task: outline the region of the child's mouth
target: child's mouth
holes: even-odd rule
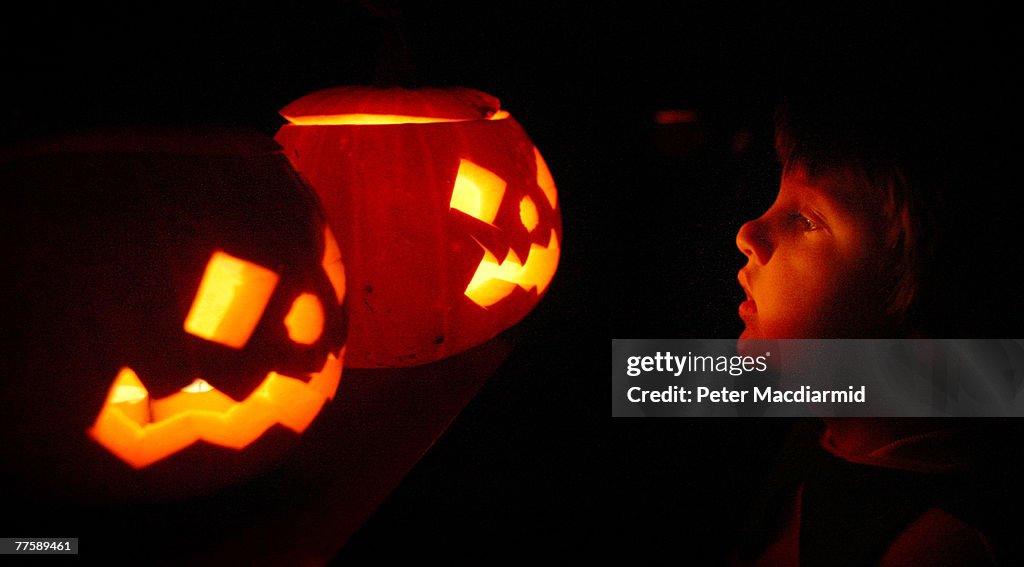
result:
[[[748,299],[742,302],[739,306],[738,312],[741,319],[747,320],[757,314],[757,308],[755,303],[752,299]]]
[[[745,273],[741,270],[738,274],[738,281],[745,294],[746,298],[739,306],[738,312],[741,319],[746,320],[756,315],[757,313],[757,307],[755,301],[752,299]]]

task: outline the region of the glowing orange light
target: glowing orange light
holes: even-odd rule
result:
[[[560,251],[556,235],[552,229],[548,246],[532,244],[525,264],[511,249],[500,263],[492,252],[483,246],[485,253],[465,291],[466,297],[483,307],[488,307],[509,296],[517,286],[527,291],[536,290],[538,294],[542,293],[550,282],[556,270]],[[492,225],[504,196],[507,184],[500,176],[464,158],[460,163],[451,198],[450,207]],[[535,147],[538,170],[538,183],[551,203],[558,201],[551,175]],[[540,221],[536,204],[526,195],[520,202],[520,220],[528,231],[532,231]]]
[[[537,208],[532,199],[528,196],[524,196],[520,203],[520,219],[527,231],[532,232],[539,222],[539,216]]]
[[[559,198],[551,168],[520,124],[491,96],[468,88],[381,88],[351,85],[322,89],[297,99],[279,111],[286,122],[275,137],[294,167],[306,177],[323,202],[326,215],[339,232],[337,236],[348,269],[345,278],[358,283],[358,296],[349,302],[350,364],[362,368],[410,366],[439,360],[487,340],[511,326],[537,305],[557,266],[562,227]],[[552,230],[558,243],[550,247]]]
[[[307,345],[315,343],[319,338],[323,329],[324,319],[324,310],[319,300],[314,294],[304,293],[296,298],[284,321],[289,336],[294,342]]]
[[[259,265],[236,258],[218,250],[211,256],[190,310],[184,324],[185,331],[193,335],[237,349],[244,347],[261,317],[279,278],[276,273]]]
[[[482,307],[489,307],[511,294],[516,286],[528,291],[535,290],[539,294],[545,291],[556,271],[560,253],[559,242],[553,229],[547,247],[532,243],[526,263],[522,263],[511,249],[505,259],[499,263],[494,255],[485,248],[485,254],[466,289],[465,295],[470,299]]]
[[[458,210],[489,224],[493,224],[504,195],[507,184],[501,177],[469,160],[461,159],[450,202],[450,208]]]
[[[89,434],[113,454],[136,469],[143,468],[200,441],[235,449],[242,449],[257,439],[273,425],[280,424],[297,433],[303,432],[319,412],[324,403],[335,395],[340,379],[345,347],[335,355],[330,353],[319,371],[310,374],[308,381],[270,371],[254,391],[242,401],[236,401],[201,378],[169,396],[154,401],[133,369],[126,366],[119,371]],[[276,272],[217,250],[209,260],[183,328],[190,334],[234,348],[243,348],[259,321],[280,278]],[[283,320],[289,337],[299,344],[314,344],[324,330],[325,314],[320,298],[310,293],[300,293]],[[344,273],[340,252],[332,234],[327,229],[322,263],[341,305],[345,294]]]
[[[131,368],[125,367],[120,370],[110,390],[106,401],[89,434],[112,453],[134,468],[141,469],[200,441],[235,449],[242,449],[257,439],[273,425],[280,424],[297,433],[303,432],[319,412],[324,403],[335,395],[340,379],[345,348],[337,356],[329,355],[320,371],[313,373],[308,382],[271,371],[251,395],[242,401],[235,401],[200,378],[173,395],[157,400],[150,400],[147,390]]]
[[[481,118],[449,118],[392,114],[349,113],[351,114],[311,115],[295,116],[282,114],[285,119],[292,124],[305,126],[310,125],[377,125],[443,123],[460,122],[477,120]],[[498,110],[483,120],[502,120],[509,117],[509,112],[502,110]]]

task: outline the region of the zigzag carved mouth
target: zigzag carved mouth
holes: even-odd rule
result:
[[[89,433],[99,443],[130,466],[141,469],[200,441],[238,450],[247,446],[262,436],[273,425],[280,424],[297,433],[303,432],[318,414],[327,400],[333,399],[339,385],[345,350],[343,346],[337,356],[329,355],[320,371],[311,374],[308,381],[271,372],[245,400],[236,401],[199,378],[179,392],[154,401],[135,372],[129,367],[122,368],[115,379],[104,404]]]
[[[476,304],[486,308],[511,295],[516,287],[541,294],[552,280],[559,262],[560,248],[555,231],[551,229],[548,246],[541,246],[535,243],[531,245],[530,252],[526,262],[521,262],[517,256],[510,248],[505,259],[499,262],[493,253],[483,245],[485,255],[478,265],[465,291],[465,295]]]

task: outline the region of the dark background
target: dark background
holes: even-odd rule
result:
[[[974,110],[978,100],[1008,110],[1007,80],[1019,70],[1006,15],[980,2],[967,11],[929,7],[929,14],[864,7],[809,9],[767,4],[629,2],[607,8],[591,3],[341,2],[315,7],[284,3],[262,7],[37,7],[5,16],[0,41],[5,80],[1,112],[3,144],[74,129],[114,125],[219,125],[254,128],[271,136],[283,122],[276,111],[299,96],[324,87],[354,84],[459,85],[496,95],[542,149],[559,189],[565,232],[561,265],[544,301],[509,337],[517,346],[511,357],[338,557],[338,561],[416,555],[458,564],[500,562],[515,554],[539,558],[550,549],[573,556],[619,552],[637,559],[673,557],[713,563],[726,553],[762,474],[789,420],[626,420],[610,418],[607,366],[610,338],[721,338],[739,335],[737,271],[744,261],[732,242],[740,223],[761,213],[773,199],[778,173],[771,147],[771,112],[782,93],[805,77],[828,77],[848,66],[884,61],[934,84],[953,100],[969,95],[950,115]],[[692,122],[656,125],[656,111],[691,110]],[[964,140],[1013,153],[1003,140]],[[994,129],[1018,135],[1009,120]]]

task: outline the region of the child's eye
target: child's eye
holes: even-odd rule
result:
[[[797,223],[801,229],[809,232],[817,230],[820,228],[818,224],[801,213],[795,212],[790,214],[791,221]]]

